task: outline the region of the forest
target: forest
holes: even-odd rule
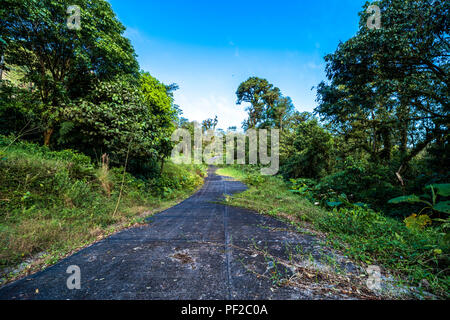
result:
[[[277,176],[263,176],[259,172],[260,165],[222,165],[218,172],[244,181],[250,187],[246,192],[226,199],[229,204],[248,208],[282,219],[290,215],[328,234],[330,243],[361,263],[381,265],[411,283],[440,296],[449,296],[450,169],[449,56],[450,2],[442,0],[421,1],[377,0],[383,14],[383,28],[368,30],[366,6],[361,10],[358,33],[325,57],[327,79],[316,85],[317,105],[313,113],[305,112],[269,80],[251,74],[236,90],[236,109],[244,107],[249,117],[242,123],[242,133],[250,129],[280,129],[280,169]],[[194,122],[182,117],[182,108],[174,103],[174,91],[181,90],[176,83],[165,84],[140,68],[131,41],[124,36],[125,29],[106,0],[3,0],[0,12],[1,87],[0,92],[0,265],[4,281],[14,278],[13,268],[26,259],[43,252],[29,270],[51,264],[76,249],[122,228],[141,223],[143,213],[168,207],[190,195],[201,186],[206,170],[206,164],[176,164],[169,160],[174,144],[171,138],[175,129],[184,128],[193,132]],[[66,27],[67,7],[74,4],[87,9],[81,11],[82,29],[72,31]],[[220,115],[202,122],[203,131],[216,129]],[[217,136],[235,132],[238,128],[216,131]]]
[[[171,135],[179,121],[180,109],[174,104],[173,91],[178,89],[176,84],[164,84],[147,72],[140,70],[133,47],[128,39],[123,36],[125,28],[117,18],[108,2],[101,0],[65,1],[10,0],[2,1],[0,35],[1,54],[2,58],[0,104],[0,245],[1,280],[13,279],[23,268],[14,266],[32,257],[35,263],[27,266],[28,271],[56,262],[72,251],[121,229],[143,222],[145,215],[169,207],[188,196],[200,186],[206,171],[203,165],[176,166],[166,162],[171,150]],[[72,3],[88,9],[81,12],[83,26],[79,31],[66,28],[67,9]]]
[[[449,101],[449,2],[435,0],[431,6],[425,1],[404,2],[392,0],[379,2],[383,15],[384,28],[372,30],[365,27],[369,15],[365,10],[361,11],[359,32],[352,38],[338,45],[337,50],[325,57],[327,80],[317,84],[317,106],[313,113],[299,112],[289,97],[283,95],[281,89],[263,78],[251,77],[240,85],[236,92],[238,105],[245,103],[248,117],[242,124],[243,129],[280,129],[279,153],[281,182],[275,178],[262,176],[252,166],[237,166],[221,169],[222,173],[238,178],[253,186],[247,193],[229,199],[231,203],[280,217],[288,213],[297,215],[302,202],[288,205],[279,198],[292,200],[292,193],[328,211],[328,215],[307,214],[300,217],[314,223],[317,228],[334,236],[349,255],[369,263],[377,261],[401,274],[407,274],[409,280],[426,288],[448,293],[450,188]]]

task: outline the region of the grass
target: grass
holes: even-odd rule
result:
[[[6,282],[54,263],[73,252],[119,230],[143,222],[145,216],[164,210],[191,195],[202,183],[206,170],[203,166],[166,164],[162,177],[149,181],[140,180],[127,173],[123,174],[123,168],[108,168],[107,164],[95,166],[88,157],[70,150],[55,152],[31,143],[15,142],[8,138],[0,135],[0,274],[1,282]]]
[[[218,169],[217,174],[224,176],[233,178],[242,181],[248,185],[249,189],[243,193],[227,198],[229,203],[235,205],[251,209],[263,214],[280,217],[293,221],[311,221],[310,217],[321,214],[322,210],[307,200],[289,191],[287,184],[279,177],[264,177],[260,176],[261,181],[255,182],[257,176],[251,169],[247,171],[238,167],[225,167]]]
[[[431,228],[418,232],[409,230],[402,221],[387,217],[381,213],[357,206],[329,211],[312,203],[308,199],[290,191],[290,185],[280,177],[263,177],[250,167],[231,166],[220,168],[217,173],[224,176],[228,176],[242,181],[248,185],[249,190],[225,199],[227,204],[254,210],[260,213],[276,217],[302,227],[308,226],[312,231],[321,234],[326,234],[326,242],[363,266],[372,265],[378,265],[386,270],[391,274],[411,285],[418,286],[420,290],[427,291],[442,297],[449,298],[449,276],[448,267],[449,263],[448,244],[445,240],[445,234],[438,229]]]

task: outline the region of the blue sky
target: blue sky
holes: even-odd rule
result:
[[[120,20],[127,28],[125,35],[130,39],[136,51],[141,68],[167,84],[176,83],[181,87],[175,94],[175,101],[181,108],[185,118],[200,121],[218,115],[219,127],[225,129],[231,126],[240,127],[246,116],[243,105],[236,105],[236,90],[240,83],[251,76],[263,77],[281,89],[283,94],[291,97],[298,111],[312,111],[316,105],[313,87],[325,78],[323,56],[334,51],[340,41],[345,41],[354,35],[358,29],[359,13],[366,0],[300,0],[296,1],[236,0],[219,1],[189,0],[109,0]]]

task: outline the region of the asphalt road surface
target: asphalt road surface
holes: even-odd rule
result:
[[[322,261],[323,250],[314,236],[296,231],[281,221],[246,210],[219,204],[224,195],[243,191],[247,188],[241,183],[215,174],[212,167],[203,187],[196,194],[174,207],[150,217],[147,225],[122,231],[88,247],[44,270],[0,288],[0,299],[182,299],[326,299],[349,298],[330,289],[332,285],[311,279],[300,286],[292,285],[279,285],[283,279],[288,279],[299,271],[276,261],[292,261],[292,257],[308,257],[316,261]],[[73,265],[80,267],[80,289],[69,289],[66,284],[69,276],[67,268]],[[354,266],[348,262],[339,262],[341,267],[351,270]]]

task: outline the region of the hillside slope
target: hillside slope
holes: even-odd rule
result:
[[[202,183],[206,172],[204,167],[198,166],[177,165],[168,162],[160,178],[144,181],[124,172],[123,168],[109,168],[106,163],[97,165],[93,164],[88,156],[69,150],[56,152],[31,143],[15,142],[10,138],[0,135],[0,277],[3,282],[23,274],[54,263],[69,253],[118,230],[143,221],[143,217],[167,208],[192,194]]]

